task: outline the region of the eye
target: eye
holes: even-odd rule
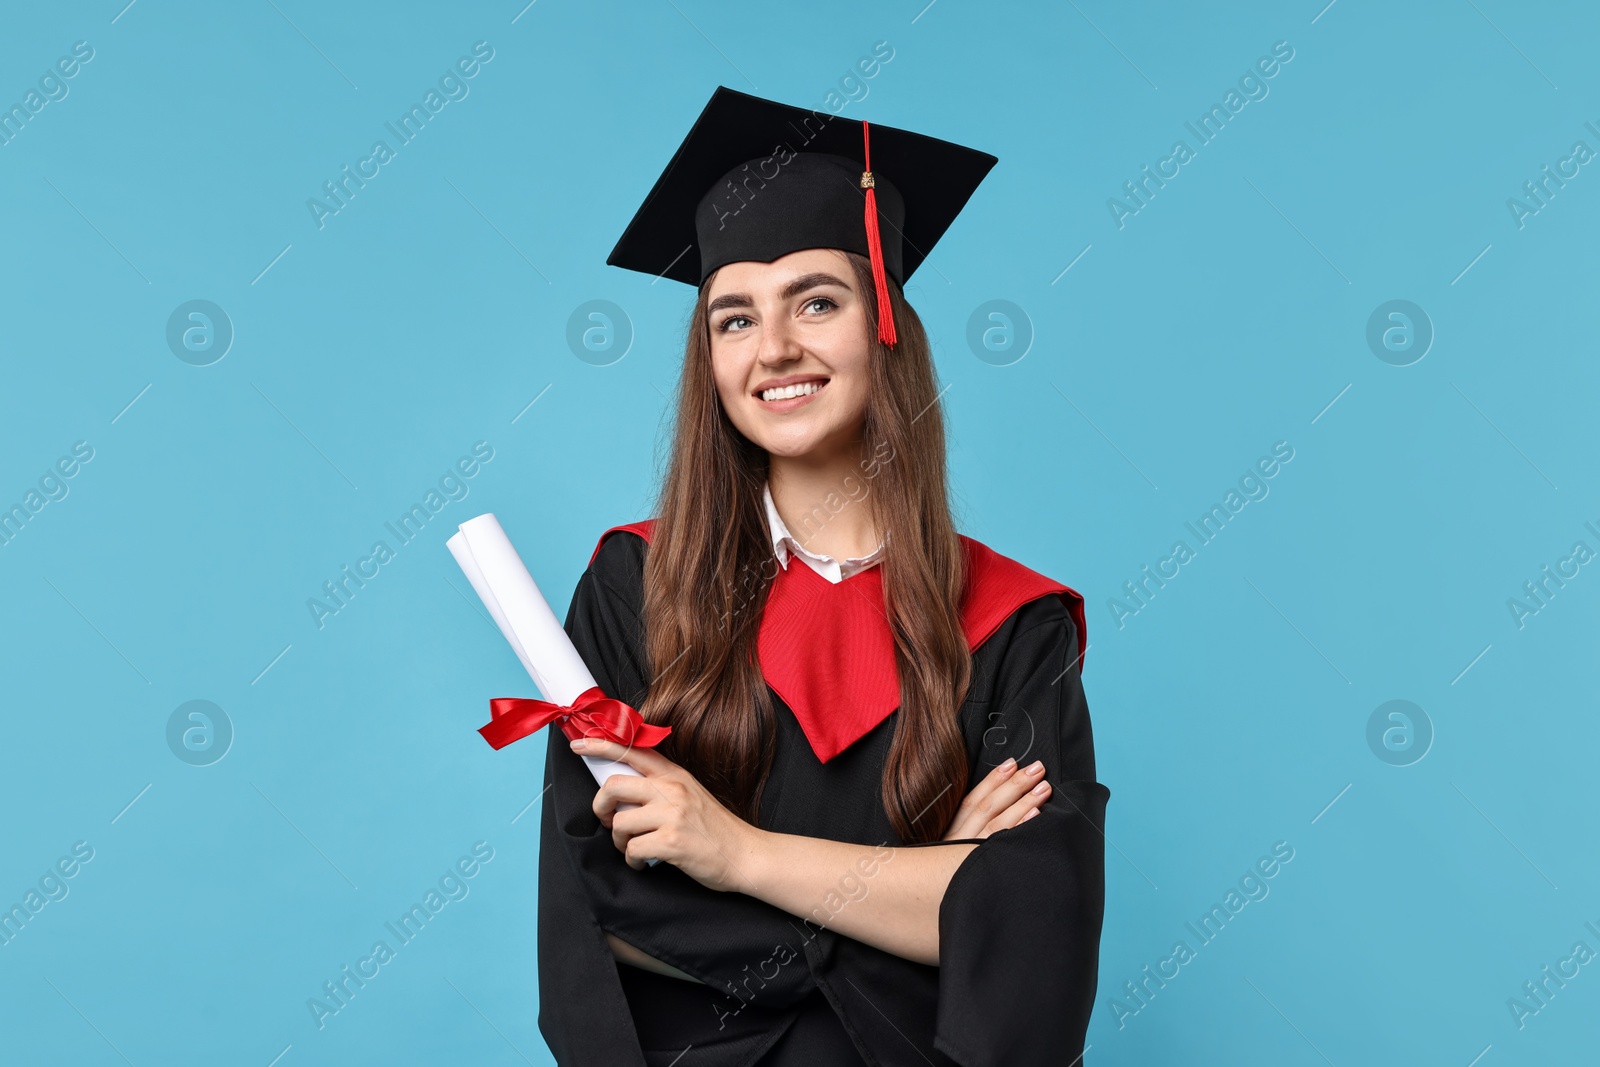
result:
[[[810,308],[819,303],[827,306],[822,310],[826,311],[839,306],[836,302],[826,297],[820,296],[809,299],[804,306]]]
[[[730,315],[719,323],[716,328],[717,332],[729,332],[732,325],[736,321],[749,323],[749,319],[745,316],[739,315]],[[743,329],[743,326],[737,329]]]

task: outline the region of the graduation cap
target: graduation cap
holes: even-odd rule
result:
[[[719,86],[608,257],[607,264],[700,286],[715,269],[735,261],[769,262],[801,248],[833,248],[862,254],[871,260],[877,293],[879,339],[889,346],[896,342],[886,276],[903,286],[960,212],[998,157],[930,136],[786,105]]]

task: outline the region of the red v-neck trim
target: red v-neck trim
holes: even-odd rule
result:
[[[900,706],[900,696],[892,633],[887,621],[880,563],[835,584],[793,557],[774,579],[758,634],[758,655],[764,679],[793,711],[820,762],[825,763],[871,731]],[[967,555],[967,586],[960,608],[962,626],[970,649],[976,651],[1020,606],[1054,592],[1065,599],[1080,635],[1080,670],[1087,636],[1081,594],[963,535],[959,538]],[[617,531],[632,532],[650,542],[656,520],[650,519],[613,527],[603,532],[590,559],[591,565],[606,537]]]

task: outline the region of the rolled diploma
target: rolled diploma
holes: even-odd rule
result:
[[[583,692],[597,683],[548,604],[493,513],[488,513],[462,523],[446,545],[545,700],[568,707]],[[640,772],[623,762],[586,755],[580,756],[599,785],[611,774],[642,776]],[[619,803],[619,811],[640,806],[634,802]]]

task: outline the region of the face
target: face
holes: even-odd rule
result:
[[[715,273],[707,299],[713,373],[721,402],[732,423],[746,438],[774,455],[822,457],[853,452],[860,440],[868,393],[869,336],[865,303],[846,255],[832,249],[808,249],[791,253],[771,262],[742,261],[725,265]],[[798,395],[776,400],[763,399],[773,387],[798,386]],[[797,390],[779,388],[778,397],[787,396]]]

